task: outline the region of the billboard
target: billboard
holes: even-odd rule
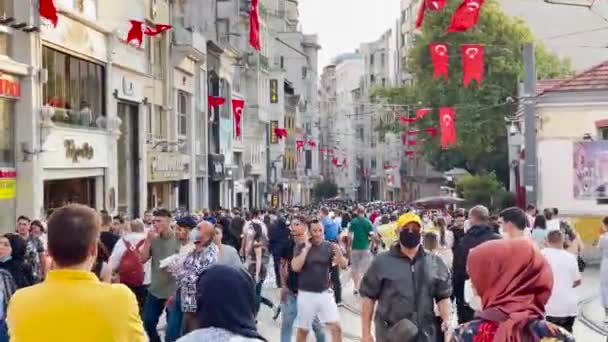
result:
[[[581,199],[608,199],[608,141],[604,140],[598,141],[588,141],[574,142],[573,151],[573,188],[574,198]]]

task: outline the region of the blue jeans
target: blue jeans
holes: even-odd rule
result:
[[[166,332],[165,337],[165,342],[173,342],[180,338],[182,334],[182,330],[183,314],[181,307],[181,299],[180,292],[181,291],[177,290],[172,304],[168,309],[169,315],[168,315]]]
[[[289,293],[285,302],[281,304],[282,306],[281,310],[282,314],[281,331],[281,338],[280,342],[291,342],[293,333],[294,324],[297,314],[297,298],[293,293]],[[319,320],[315,319],[313,323],[312,328],[316,338],[316,342],[325,342],[325,335],[323,327]]]
[[[7,325],[5,319],[1,319],[3,320],[0,320],[0,342],[8,342],[9,340],[8,330]]]
[[[156,297],[150,293],[148,293],[145,303],[144,307],[143,320],[144,329],[149,338],[149,342],[161,342],[161,339],[158,333],[157,328],[160,317],[165,307],[166,299],[162,299]],[[169,314],[168,314],[167,320],[171,319]]]

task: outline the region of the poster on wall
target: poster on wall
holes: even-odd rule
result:
[[[608,199],[608,141],[582,141],[580,142],[574,142],[573,151],[573,188],[574,198],[581,199]]]
[[[0,200],[14,199],[16,196],[16,173],[14,169],[0,169]]]

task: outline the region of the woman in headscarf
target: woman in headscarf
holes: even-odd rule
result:
[[[34,284],[33,272],[31,268],[25,261],[26,245],[25,241],[15,234],[7,234],[0,237],[0,269],[4,269],[10,273],[13,279],[17,289],[29,286]]]
[[[574,338],[568,332],[544,320],[545,306],[550,296],[553,283],[553,276],[549,264],[534,245],[525,239],[505,239],[486,242],[471,250],[467,260],[467,268],[473,289],[481,299],[481,311],[477,312],[474,320],[459,327],[451,338],[454,342],[520,342],[548,340],[555,341],[573,342]]]
[[[179,339],[178,342],[195,342],[202,341],[225,342],[231,341],[248,342],[254,342],[267,341],[257,331],[255,319],[255,285],[253,280],[246,271],[223,265],[215,265],[203,272],[197,284],[197,311],[196,316],[199,328]]]

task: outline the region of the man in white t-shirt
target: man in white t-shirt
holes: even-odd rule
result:
[[[560,230],[549,232],[547,238],[548,247],[541,251],[549,263],[553,272],[554,279],[552,292],[546,307],[546,319],[551,322],[571,332],[573,325],[578,314],[578,300],[575,288],[580,286],[582,279],[578,267],[576,256],[564,250],[564,237]]]

